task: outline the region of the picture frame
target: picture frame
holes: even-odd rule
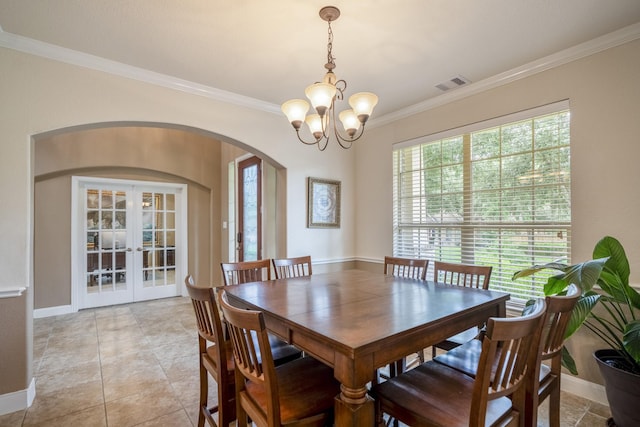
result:
[[[307,191],[308,195],[307,209],[308,213],[307,228],[340,228],[341,208],[341,181],[308,177]]]

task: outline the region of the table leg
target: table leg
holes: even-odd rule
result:
[[[374,412],[374,400],[368,395],[366,386],[358,388],[351,388],[341,385],[341,394],[335,398],[335,426],[369,427],[374,426],[375,419]]]

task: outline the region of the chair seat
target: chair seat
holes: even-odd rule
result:
[[[276,366],[287,363],[291,361],[302,357],[302,351],[296,347],[282,340],[275,335],[269,334],[269,342],[271,347],[272,355],[274,362]],[[257,348],[257,342],[256,345]]]
[[[396,407],[396,411],[406,414],[406,418],[399,417],[403,423],[413,426],[469,426],[471,403],[474,386],[474,379],[456,370],[435,362],[426,362],[413,369],[372,388],[371,392],[374,398],[383,398],[387,405],[392,405]],[[508,397],[501,397],[490,401],[487,408],[487,420],[486,425],[494,425],[504,418],[513,415],[512,402]],[[428,414],[428,419],[417,418],[419,414]],[[428,390],[426,393],[420,390]]]
[[[340,383],[333,378],[333,369],[310,357],[303,357],[280,366],[276,368],[276,374],[278,378],[279,401],[282,421],[282,425],[304,418],[330,410],[334,404],[334,398],[340,393]],[[266,412],[266,406],[268,399],[265,388],[259,384],[248,382],[246,386],[246,392],[256,404]]]
[[[233,369],[234,371],[233,353],[232,342],[228,341],[225,343],[226,347],[226,353],[227,359],[226,364],[226,368],[230,373],[230,378],[234,376]],[[205,355],[205,360],[202,361],[209,364],[215,368],[218,363],[216,350],[214,345],[212,345],[207,347]]]
[[[450,350],[443,354],[436,356],[433,360],[436,362],[454,369],[471,377],[475,377],[482,349],[482,342],[476,338],[462,345]]]
[[[289,344],[275,336],[270,334],[269,337],[269,341],[272,348],[272,355],[276,366],[283,364],[302,357],[302,352],[297,348]],[[230,373],[230,377],[234,376],[233,346],[231,341],[225,341],[226,348],[227,362],[227,369]],[[215,350],[215,345],[209,345],[206,350],[206,359],[202,362],[209,364],[215,371],[215,366],[217,366],[217,354]],[[256,341],[256,349],[258,345]],[[257,352],[259,357],[259,349]]]
[[[436,347],[441,349],[447,351],[451,350],[472,340],[477,337],[479,330],[476,326],[446,339],[440,342],[435,345]]]
[[[479,339],[474,339],[433,359],[436,362],[456,370],[470,377],[475,378],[482,349],[482,343]],[[549,366],[541,364],[539,379],[540,383],[547,382],[548,378],[551,374],[551,370]]]

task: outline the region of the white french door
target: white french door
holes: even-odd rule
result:
[[[79,309],[175,296],[180,294],[179,278],[183,276],[183,266],[186,262],[186,225],[183,220],[186,216],[186,186],[156,183],[80,178],[74,178],[74,205],[79,221],[74,220],[77,237],[73,259],[77,262],[74,282]]]

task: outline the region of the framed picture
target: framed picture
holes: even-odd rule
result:
[[[340,228],[340,212],[341,190],[341,185],[340,181],[328,180],[308,177],[308,219],[307,226],[310,228]]]

